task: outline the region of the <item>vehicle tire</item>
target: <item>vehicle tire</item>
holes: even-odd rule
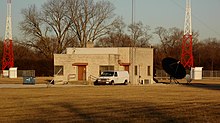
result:
[[[114,81],[111,81],[111,85],[114,85]]]
[[[124,85],[128,85],[128,81],[126,80],[125,79]]]
[[[96,81],[95,80],[94,85],[98,85],[98,82]]]

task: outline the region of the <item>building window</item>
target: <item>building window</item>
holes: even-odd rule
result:
[[[100,66],[99,69],[99,73],[101,76],[101,72],[110,70],[114,70],[114,66]]]
[[[148,76],[151,76],[151,70],[149,65],[147,68],[147,72]]]
[[[65,67],[61,66],[55,66],[54,69],[54,74],[57,75],[65,75],[63,73],[64,69],[63,68]]]
[[[138,75],[138,66],[135,66],[135,75]]]

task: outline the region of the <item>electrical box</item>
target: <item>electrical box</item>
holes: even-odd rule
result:
[[[9,78],[17,78],[17,68],[15,67],[13,68],[9,68]]]
[[[23,77],[23,84],[30,84],[34,85],[35,83],[35,77],[29,76],[25,76],[27,77]]]
[[[191,68],[191,78],[195,80],[202,80],[203,69],[202,71],[203,67],[194,67],[196,68]]]

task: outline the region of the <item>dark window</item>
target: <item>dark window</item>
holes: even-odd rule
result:
[[[114,70],[114,66],[100,66],[99,69],[100,74],[99,72],[100,76],[103,71],[107,71]]]
[[[138,66],[135,66],[135,75],[138,75]]]
[[[113,76],[114,74],[114,72],[103,72],[102,71],[101,76]]]
[[[63,75],[63,70],[64,72],[63,68],[65,67],[61,66],[55,66],[54,69],[54,75]]]
[[[151,70],[149,65],[147,69],[148,76],[151,76]]]

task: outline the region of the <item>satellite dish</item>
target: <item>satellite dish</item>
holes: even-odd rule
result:
[[[169,73],[171,80],[172,78],[175,82],[176,79],[183,79],[186,75],[186,71],[184,67],[180,62],[180,61],[173,58],[167,57],[168,58],[164,58],[162,61],[162,64],[163,68],[168,75]],[[178,80],[177,83],[179,83]]]

